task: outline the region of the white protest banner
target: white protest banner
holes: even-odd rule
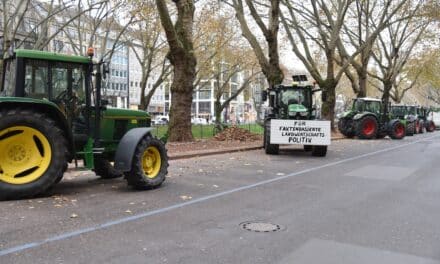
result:
[[[271,119],[270,142],[272,144],[291,144],[314,145],[331,145],[331,136],[330,121],[302,120],[289,120]]]

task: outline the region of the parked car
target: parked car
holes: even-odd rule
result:
[[[155,125],[165,125],[169,123],[169,117],[167,116],[157,116],[152,120],[152,124]]]
[[[434,123],[436,127],[436,129],[440,129],[440,112],[432,112],[432,120]]]
[[[191,121],[192,124],[199,124],[204,125],[208,124],[207,120],[204,118],[193,118]]]

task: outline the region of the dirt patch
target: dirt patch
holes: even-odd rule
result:
[[[234,140],[243,141],[260,141],[262,138],[262,136],[257,134],[252,133],[245,129],[240,128],[236,127],[229,127],[231,128],[227,128],[218,134],[214,137],[214,140],[219,141],[230,141]]]

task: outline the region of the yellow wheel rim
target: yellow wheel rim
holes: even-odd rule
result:
[[[51,147],[47,138],[39,131],[33,128],[25,126],[14,126],[0,131],[0,181],[12,184],[26,184],[34,181],[41,177],[46,171],[50,165],[52,154]]]
[[[142,166],[144,173],[146,177],[152,179],[156,177],[159,173],[161,166],[161,158],[159,150],[155,147],[153,146],[149,146],[145,151],[142,157]]]

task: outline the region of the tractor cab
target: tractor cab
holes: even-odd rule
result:
[[[354,111],[358,113],[363,112],[380,113],[382,108],[382,101],[378,99],[372,98],[357,98],[353,100],[352,109],[352,111]]]

